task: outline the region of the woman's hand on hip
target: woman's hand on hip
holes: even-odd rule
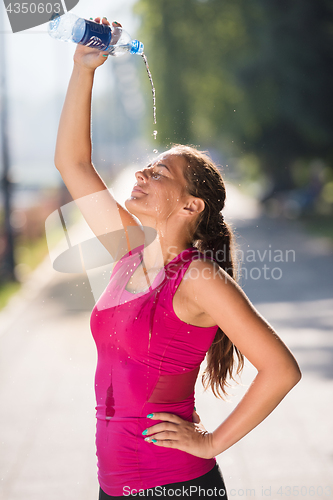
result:
[[[144,431],[145,441],[152,443],[156,446],[178,449],[198,457],[207,459],[215,457],[212,442],[212,434],[207,431],[203,426],[199,417],[199,423],[193,422],[189,422],[174,414],[158,412],[152,414],[151,420],[160,420],[161,422],[150,427]]]
[[[94,70],[101,65],[107,60],[109,54],[105,51],[102,51],[95,48],[91,48],[80,44],[77,44],[76,50],[74,54],[74,62],[78,65],[87,69]],[[105,18],[96,17],[93,22],[100,23],[110,26],[110,22]],[[112,23],[112,27],[121,27],[120,23]]]

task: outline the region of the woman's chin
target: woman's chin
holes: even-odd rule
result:
[[[128,212],[134,215],[133,210],[133,204],[129,201],[131,200],[125,200],[124,205]]]
[[[141,220],[141,216],[144,217],[152,217],[155,219],[160,212],[160,207],[155,207],[152,209],[150,205],[144,200],[145,196],[144,197],[140,196],[136,197],[135,195],[131,195],[128,199],[126,199],[124,203],[126,210],[133,215]]]

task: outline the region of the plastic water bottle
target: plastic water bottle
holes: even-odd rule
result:
[[[120,27],[112,27],[112,29],[107,25],[96,23],[92,21],[81,18],[72,13],[68,13],[61,16],[58,16],[49,22],[48,29],[49,34],[54,38],[64,41],[70,41],[103,51],[107,51],[110,55],[118,57],[128,52],[132,54],[142,55],[144,47],[140,41],[131,39],[130,35]]]

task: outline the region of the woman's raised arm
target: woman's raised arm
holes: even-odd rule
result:
[[[55,153],[55,164],[61,175],[70,193],[77,204],[92,230],[98,236],[110,234],[117,230],[133,226],[138,226],[137,222],[129,212],[115,201],[104,182],[94,167],[91,157],[92,152],[91,135],[91,108],[92,90],[95,70],[107,60],[107,53],[96,49],[92,49],[78,44],[74,57],[74,66],[60,120]],[[118,246],[112,237],[108,238],[108,244],[104,244],[106,240],[104,236],[102,242],[113,255],[117,251]],[[111,24],[103,18],[102,23]],[[100,18],[96,18],[94,22],[100,22]],[[126,237],[128,247],[130,240]]]

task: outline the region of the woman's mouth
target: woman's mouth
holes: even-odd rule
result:
[[[137,193],[148,194],[144,192],[140,187],[136,186],[135,185],[132,191],[132,193]]]

